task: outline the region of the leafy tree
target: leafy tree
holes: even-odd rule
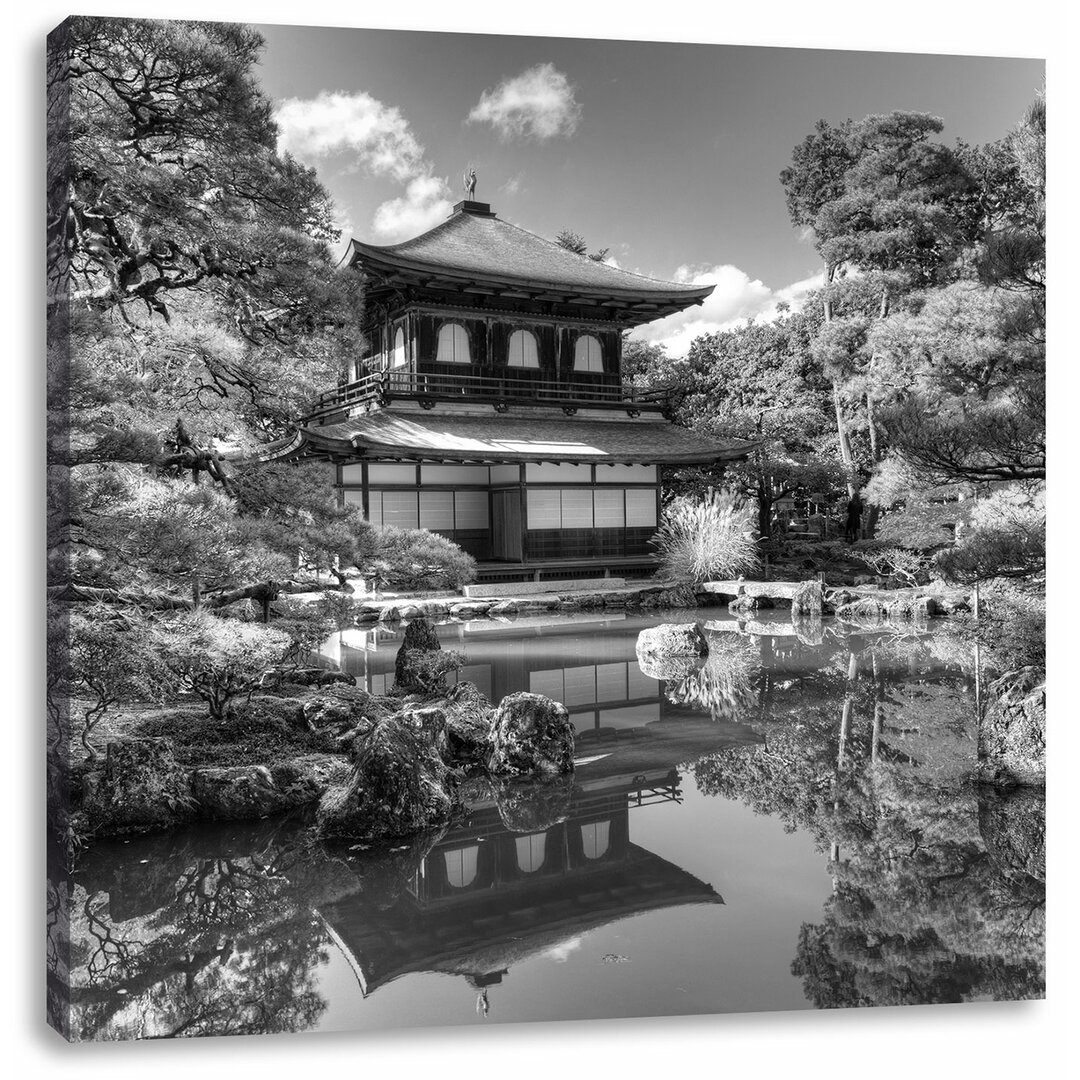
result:
[[[810,325],[803,314],[787,314],[771,323],[753,324],[696,338],[684,360],[672,362],[661,348],[646,347],[633,355],[637,376],[647,385],[666,383],[674,388],[677,420],[687,427],[750,440],[754,445],[746,461],[731,464],[723,472],[723,483],[756,503],[758,536],[765,539],[771,535],[774,506],[781,498],[833,491],[845,478],[841,466],[828,459],[835,442],[830,427],[828,387],[809,356]],[[679,487],[685,493],[702,492],[720,478],[704,470],[696,480],[693,471],[683,470]]]
[[[57,672],[65,673],[68,693],[81,700],[79,710],[82,715],[80,739],[89,761],[97,760],[97,751],[90,741],[95,729],[117,705],[127,701],[153,699],[160,687],[155,661],[147,645],[145,624],[118,619],[109,610],[93,609],[87,615],[73,614],[69,621],[69,647],[64,659],[54,658]]]
[[[152,628],[150,637],[151,645],[176,689],[195,694],[207,703],[212,719],[224,721],[233,700],[241,696],[250,697],[266,671],[283,660],[292,643],[289,635],[279,630],[231,619],[220,618],[204,612],[195,612],[164,620]]]
[[[851,377],[872,366],[876,357],[865,341],[871,313],[855,312],[833,325],[837,296],[847,285],[863,292],[868,285],[878,296],[876,319],[886,320],[899,298],[912,289],[939,283],[954,272],[957,256],[976,233],[976,215],[972,208],[974,184],[957,153],[930,138],[942,130],[942,121],[924,114],[895,112],[833,127],[823,120],[794,151],[792,163],[780,174],[793,224],[810,232],[824,264],[825,287],[820,296],[824,327],[817,345],[819,360],[832,369],[833,400],[841,458],[849,473],[849,490],[853,498],[858,488],[853,450],[842,398],[856,391],[865,404],[866,422],[874,459],[881,453],[871,385],[855,386]],[[858,278],[846,278],[847,271],[856,271]]]
[[[94,596],[130,603],[142,588],[156,590],[174,607],[180,594],[220,603],[244,594],[267,601],[299,567],[319,572],[364,557],[371,533],[354,512],[339,510],[311,469],[253,465],[267,441],[290,433],[314,394],[343,371],[358,342],[361,307],[355,276],[335,274],[328,244],[337,237],[330,200],[311,170],[278,153],[271,106],[258,89],[254,71],[263,39],[251,28],[229,24],[80,17],[68,20],[50,39],[49,273],[50,277],[50,533],[52,580],[71,598]]]
[[[581,235],[569,229],[563,229],[556,235],[555,240],[558,245],[576,254],[586,255],[594,261],[603,262],[606,258],[611,248],[604,248],[589,254],[587,248],[587,243]]]

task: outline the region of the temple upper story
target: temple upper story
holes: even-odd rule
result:
[[[395,245],[377,246],[353,240],[344,262],[364,278],[365,342],[357,353],[348,382],[322,395],[315,412],[375,401],[416,399],[430,406],[479,401],[662,411],[664,395],[626,385],[621,370],[623,333],[631,328],[702,302],[713,288],[655,280],[574,252],[497,217],[486,203],[463,201],[446,221],[417,237]]]

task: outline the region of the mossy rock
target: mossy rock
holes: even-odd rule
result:
[[[195,816],[195,803],[192,796],[188,771],[177,763],[171,741],[162,737],[109,741],[103,769],[85,774],[82,809],[92,830],[102,834],[130,834],[168,829],[189,821]]]
[[[353,837],[358,839],[385,840],[410,836],[436,827],[448,821],[453,805],[446,765],[425,736],[396,716],[380,720],[368,735],[353,743],[353,769],[347,782],[329,788],[322,797],[317,814],[318,831],[325,837]]]
[[[488,766],[493,776],[547,778],[573,773],[574,728],[567,709],[560,703],[541,695],[518,691],[503,698],[492,719],[492,751]]]

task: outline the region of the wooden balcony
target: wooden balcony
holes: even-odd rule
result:
[[[570,416],[580,408],[622,410],[632,417],[644,412],[667,413],[670,393],[667,388],[644,389],[623,383],[615,376],[597,375],[561,380],[543,379],[532,371],[505,369],[496,373],[471,366],[466,372],[392,370],[374,373],[324,392],[316,399],[308,419],[320,418],[362,404],[375,403],[383,406],[397,400],[418,402],[423,408],[432,408],[438,403],[490,403],[499,412],[512,405],[541,405],[559,407]]]

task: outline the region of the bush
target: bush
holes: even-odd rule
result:
[[[675,498],[664,508],[660,527],[652,542],[658,551],[661,565],[661,576],[669,582],[697,585],[712,579],[725,579],[754,570],[760,564],[754,532],[754,508],[728,492],[710,489],[702,500],[687,495]]]
[[[1017,579],[1036,578],[1045,571],[1046,549],[1046,527],[1045,494],[1043,490],[1032,492],[1020,485],[996,491],[978,504],[972,512],[970,528],[961,532],[954,547],[940,553],[936,560],[937,569],[947,580],[969,584],[997,577],[1008,577]]]
[[[422,529],[401,529],[391,526],[385,526],[378,530],[376,554],[367,572],[377,578],[377,586],[406,591],[433,590],[447,588],[455,589],[474,580],[476,576],[476,561],[455,544],[441,535]]]
[[[151,635],[152,647],[177,690],[193,692],[207,703],[211,717],[220,722],[225,719],[234,698],[253,693],[267,669],[281,663],[292,642],[288,634],[266,626],[215,617],[204,612],[195,612],[170,619],[153,628]]]
[[[102,609],[92,609],[89,615],[74,613],[69,618],[69,652],[65,659],[64,676],[68,691],[81,699],[82,726],[81,741],[90,761],[96,760],[97,754],[89,739],[96,727],[115,706],[125,701],[153,698],[160,692],[161,682],[156,654],[147,645],[146,628],[138,621],[116,618],[114,614]]]

